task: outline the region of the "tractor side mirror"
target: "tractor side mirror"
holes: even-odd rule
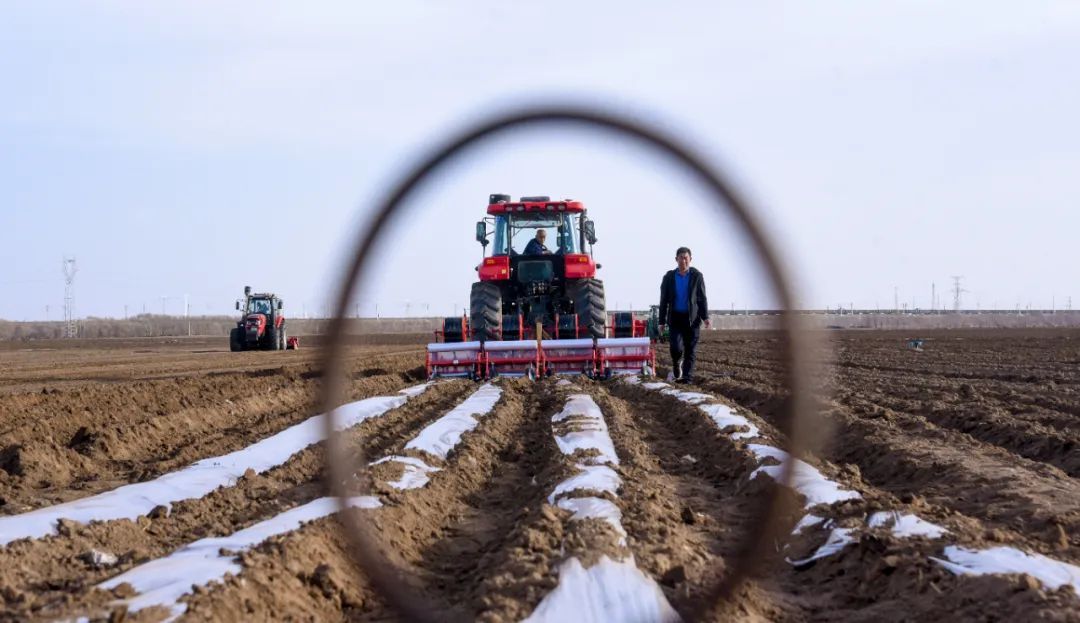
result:
[[[476,223],[476,239],[484,248],[489,243],[488,239],[486,235],[486,224],[483,220]]]
[[[278,300],[277,303],[277,308],[278,310],[282,310],[283,308],[283,302],[282,300]]]
[[[590,245],[595,244],[597,240],[594,221],[590,220],[585,220],[583,227],[584,229],[584,234],[586,239]]]
[[[235,302],[235,306],[236,310],[240,310],[241,309],[239,300],[238,300]]]

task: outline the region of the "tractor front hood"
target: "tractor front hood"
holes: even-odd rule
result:
[[[266,328],[267,323],[267,319],[266,315],[259,313],[252,313],[245,317],[244,325],[246,337],[248,341],[258,340],[263,334]]]

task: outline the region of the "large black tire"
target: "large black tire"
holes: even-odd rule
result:
[[[488,282],[477,282],[472,285],[470,296],[470,327],[473,340],[486,341],[492,341],[499,340],[501,335],[502,309],[502,298],[500,289],[496,284]]]
[[[266,348],[269,350],[279,350],[279,332],[276,326],[274,326],[274,322],[272,319],[268,321],[266,340]]]
[[[230,351],[235,352],[244,350],[243,338],[241,331],[238,327],[231,328],[229,339],[230,347]]]
[[[279,333],[278,344],[278,350],[286,350],[287,346],[287,337],[286,328],[283,322]]]
[[[588,337],[597,338],[605,338],[606,312],[606,303],[603,282],[597,279],[581,279],[568,282],[567,292],[574,305],[574,311],[578,316],[579,326]]]

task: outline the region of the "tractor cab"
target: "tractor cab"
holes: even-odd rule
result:
[[[552,201],[546,196],[523,197],[517,202],[511,202],[509,195],[494,194],[490,197],[487,212],[489,217],[476,224],[476,239],[484,247],[485,257],[478,269],[482,281],[509,281],[519,284],[546,284],[557,288],[566,280],[594,278],[598,267],[592,259],[591,247],[596,241],[594,224],[587,219],[585,208],[581,202],[572,200]]]
[[[496,215],[492,220],[494,239],[491,249],[491,256],[508,258],[509,273],[514,281],[525,286],[534,294],[545,294],[565,280],[565,256],[580,256],[580,249],[577,233],[580,216],[563,213],[523,212]]]
[[[494,240],[491,250],[492,255],[526,256],[545,255],[562,255],[579,253],[579,247],[576,233],[581,216],[563,213],[525,212],[496,215],[492,220]]]
[[[275,306],[271,298],[266,296],[258,296],[247,299],[247,309],[244,310],[245,315],[250,314],[260,314],[269,315],[273,313]]]

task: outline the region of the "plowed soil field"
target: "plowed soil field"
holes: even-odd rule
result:
[[[486,621],[645,620],[856,621],[1080,621],[1080,331],[1002,331],[928,332],[922,352],[907,348],[906,333],[844,331],[829,333],[834,355],[822,361],[822,413],[832,437],[800,466],[788,515],[789,535],[730,603],[711,608],[703,594],[730,569],[758,500],[770,493],[785,441],[775,428],[784,396],[775,333],[705,331],[695,385],[670,385],[653,380],[501,379],[489,384],[447,379],[428,383],[423,374],[423,336],[372,337],[348,347],[349,403],[341,409],[348,438],[371,464],[369,496],[354,499],[352,512],[375,527],[398,563],[411,571],[411,589],[446,605],[446,615]],[[0,343],[0,620],[398,620],[397,615],[350,560],[337,509],[326,497],[322,424],[316,409],[319,346],[307,343],[300,351],[228,353],[221,339]],[[660,381],[668,357],[660,344]]]

